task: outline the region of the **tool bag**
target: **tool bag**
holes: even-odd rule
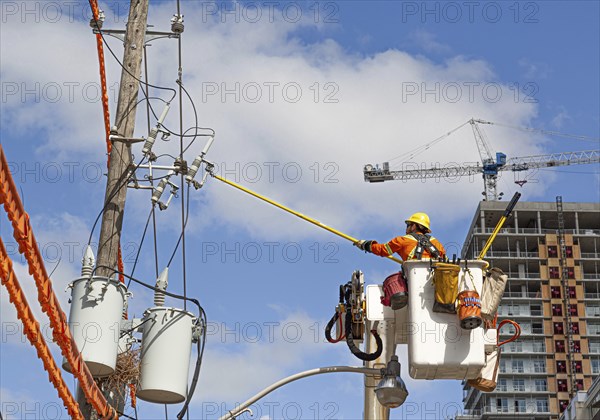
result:
[[[456,314],[456,301],[458,293],[458,279],[460,270],[460,266],[453,264],[437,262],[433,265],[434,269],[433,276],[433,281],[435,292],[435,299],[433,307],[433,312]]]
[[[503,271],[498,268],[492,268],[486,273],[486,277],[483,283],[481,299],[481,315],[485,320],[490,321],[494,319],[506,286],[508,276]]]
[[[486,362],[479,374],[477,378],[467,380],[468,385],[483,392],[490,392],[494,391],[497,385],[497,381],[501,351],[501,346],[517,339],[518,339],[521,333],[521,328],[517,323],[511,320],[504,320],[499,325],[497,331],[497,336],[496,341],[497,345],[494,350],[486,354]],[[515,328],[515,334],[509,339],[500,343],[499,338],[500,329],[507,324],[512,324]]]
[[[461,284],[465,286],[466,289],[458,293],[458,315],[460,322],[461,328],[468,330],[476,328],[482,324],[483,320],[481,316],[481,303],[480,296],[475,287],[474,280],[469,269],[466,269]],[[472,289],[466,288],[466,278],[468,274],[472,284]]]
[[[407,282],[402,271],[400,271],[387,277],[383,283],[384,296],[380,298],[381,302],[384,306],[390,306],[394,310],[400,309],[406,306],[408,302],[408,289]]]

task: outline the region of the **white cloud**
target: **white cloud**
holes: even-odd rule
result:
[[[451,222],[471,211],[469,206],[437,208],[431,202],[452,202],[457,194],[474,201],[480,199],[481,180],[463,180],[458,186],[448,182],[366,184],[361,177],[363,164],[381,162],[434,139],[472,117],[518,125],[526,124],[536,113],[536,105],[515,101],[509,86],[500,83],[487,62],[456,56],[439,65],[394,49],[362,57],[346,51],[330,38],[306,45],[295,34],[299,27],[319,30],[319,26],[306,20],[294,25],[282,19],[223,23],[203,15],[201,7],[191,3],[186,6],[186,23],[203,21],[202,25],[187,25],[183,40],[184,83],[196,102],[200,125],[214,127],[218,137],[208,156],[231,178],[296,210],[343,231],[357,232],[366,221],[379,225],[398,224],[398,218],[419,209],[427,209],[438,221]],[[94,40],[85,23],[21,25],[9,22],[2,31],[15,41],[3,49],[3,78],[18,83],[97,82],[97,63]],[[23,106],[13,98],[6,105],[13,129],[24,131],[43,129],[46,145],[40,150],[60,156],[94,153],[100,157],[104,150],[100,103],[45,102]],[[244,230],[259,238],[282,239],[307,237],[318,233],[293,217],[212,179],[202,191],[192,193],[195,200],[189,226],[195,230],[211,224],[221,224],[229,229]],[[472,134],[466,129],[416,158],[418,164],[480,161]],[[177,60],[175,40],[155,40],[148,51],[151,81],[159,85],[175,86]],[[542,150],[524,134],[499,137],[490,131],[490,140],[509,156],[536,154]],[[148,212],[147,196],[135,190],[129,194],[128,210],[140,215]],[[164,5],[150,9],[158,30],[171,18],[172,9]],[[157,142],[156,153],[178,153],[177,138],[168,143]],[[118,69],[108,52],[109,84],[118,79]],[[136,135],[147,135],[144,114],[140,109]],[[179,127],[176,105],[165,122],[170,128]],[[204,144],[200,139],[188,151],[189,162]],[[187,99],[184,103],[187,127],[194,119]],[[170,215],[161,226],[172,229],[178,218]],[[153,101],[157,114],[162,110],[161,102]],[[120,43],[110,41],[115,51],[120,51]],[[164,92],[152,90],[151,95],[169,96]],[[27,27],[27,38],[17,36]],[[55,54],[56,44],[64,47]]]
[[[264,324],[257,328],[246,323],[236,330],[229,326],[228,335],[222,335],[224,331],[216,331],[207,339],[212,344],[206,349],[198,388],[203,390],[201,397],[204,401],[227,402],[233,401],[242,402],[274,382],[298,371],[299,360],[307,361],[329,350],[319,341],[314,338],[314,326],[323,324],[303,313],[290,313],[287,317],[269,324]],[[259,331],[261,339],[255,343]]]
[[[533,81],[539,79],[546,79],[552,72],[552,70],[548,64],[543,62],[538,62],[534,61],[529,58],[521,58],[518,62],[519,66],[523,69],[523,76],[530,81]]]
[[[436,35],[428,31],[420,29],[412,32],[409,36],[410,40],[419,47],[425,51],[429,53],[440,54],[444,54],[449,53],[453,50],[449,46],[440,42],[436,40]]]

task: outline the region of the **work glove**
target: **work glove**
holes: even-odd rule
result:
[[[371,249],[371,245],[378,242],[372,240],[360,240],[354,243],[354,245],[358,247],[360,249],[366,252],[372,252]]]

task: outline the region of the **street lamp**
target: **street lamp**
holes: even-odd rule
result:
[[[386,368],[384,371],[384,376],[376,387],[375,392],[378,400],[381,405],[387,408],[396,408],[403,404],[408,395],[405,383],[400,376],[400,364],[396,355],[393,355]]]
[[[240,405],[229,411],[218,420],[233,420],[244,412],[249,410],[249,406],[285,384],[307,377],[320,374],[346,372],[355,373],[359,373],[367,375],[383,375],[383,379],[379,383],[375,390],[376,395],[379,402],[384,408],[396,408],[403,404],[409,394],[404,383],[400,376],[400,364],[396,355],[393,355],[385,369],[381,369],[365,367],[334,366],[318,368],[309,370],[292,375],[277,382],[269,386]]]

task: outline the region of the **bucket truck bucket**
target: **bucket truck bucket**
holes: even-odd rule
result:
[[[409,295],[408,312],[408,324],[404,327],[398,324],[397,328],[409,331],[408,336],[409,375],[415,379],[471,379],[477,377],[485,363],[485,330],[481,327],[468,330],[461,328],[460,320],[456,314],[434,312],[435,294],[433,282],[433,267],[431,262],[426,260],[404,261],[404,272],[408,282]],[[473,284],[474,290],[482,290],[482,274],[487,262],[480,260],[460,262],[459,283]]]

